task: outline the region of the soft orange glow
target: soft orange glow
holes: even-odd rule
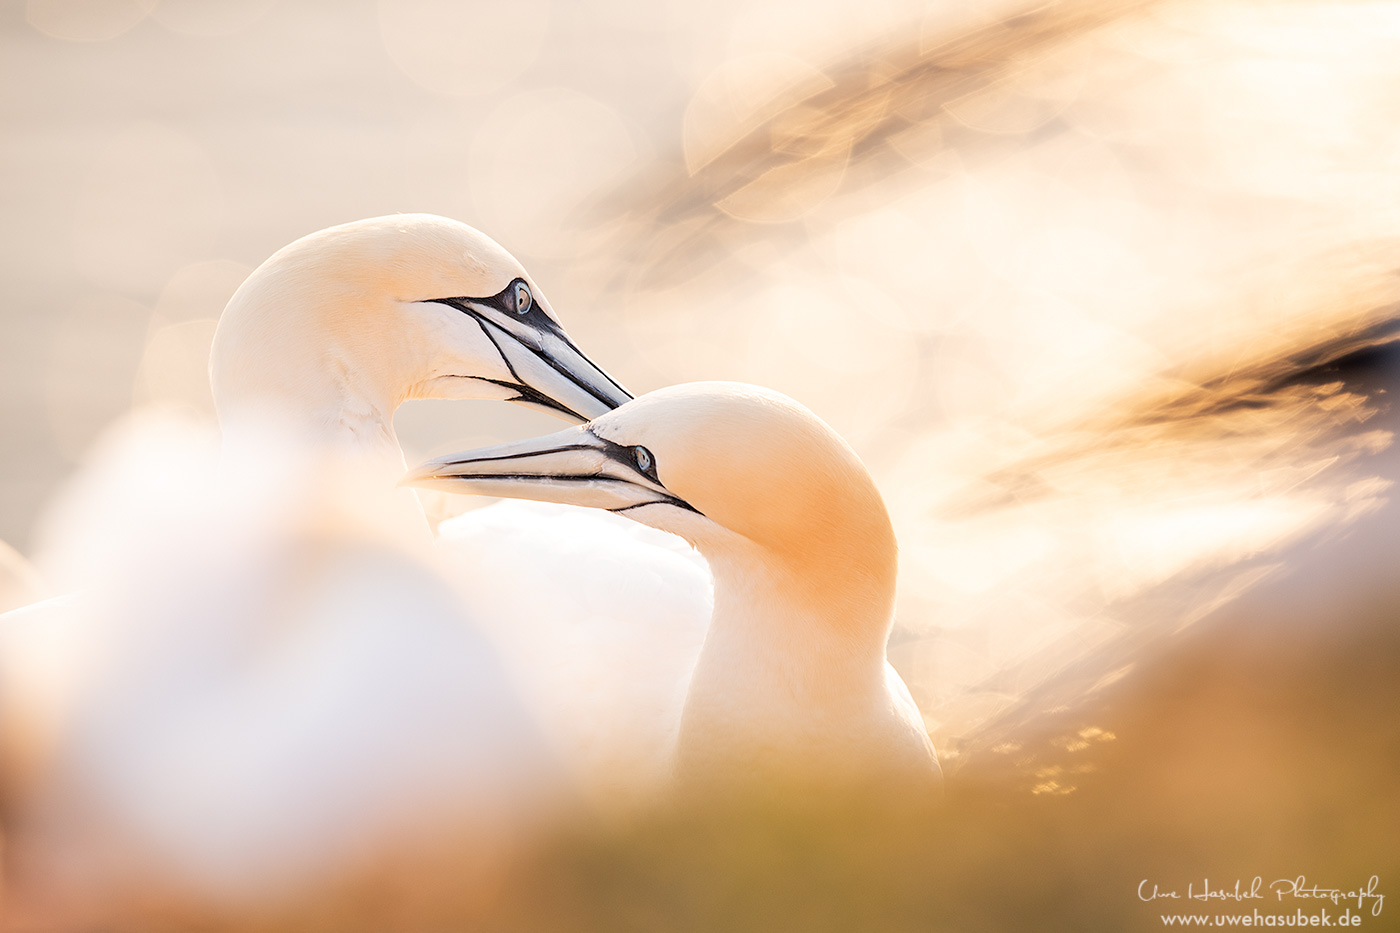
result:
[[[1395,244],[1400,241],[1400,3],[1247,0],[1077,0],[1063,4],[712,0],[705,2],[379,0],[373,4],[296,4],[287,0],[28,0],[0,31],[6,134],[0,147],[0,611],[73,578],[57,552],[34,556],[59,492],[105,430],[152,406],[188,418],[207,443],[213,414],[206,360],[219,311],[250,270],[293,237],[363,216],[413,210],[445,214],[486,231],[523,261],[586,353],[638,395],[665,384],[733,378],[797,397],[851,442],[878,482],[901,546],[896,630],[889,647],[951,774],[973,787],[944,830],[980,867],[975,885],[921,839],[906,850],[997,904],[1000,839],[1039,826],[1017,877],[1172,864],[1184,836],[1221,859],[1263,859],[1280,850],[1342,866],[1338,841],[1381,821],[1389,798],[1371,784],[1367,728],[1382,729],[1393,694],[1371,696],[1363,675],[1394,646],[1367,626],[1394,606],[1348,577],[1390,541],[1347,538],[1394,499],[1393,378],[1334,371],[1336,360],[1395,343]],[[433,455],[558,429],[540,415],[496,403],[411,401],[395,423],[409,464]],[[635,881],[637,853],[714,852],[661,817],[631,835],[590,837],[553,855],[587,880],[558,895],[584,917],[609,901],[592,859]],[[78,670],[53,660],[69,648],[57,632],[12,683],[38,699],[29,724],[1,740],[38,755]],[[1136,929],[1136,906],[1085,893],[1066,926]],[[440,493],[423,496],[433,522],[482,504]],[[1220,621],[1242,603],[1260,621],[1311,613],[1276,631]],[[857,852],[840,815],[823,824],[834,852]],[[1352,797],[1382,814],[1329,821]]]

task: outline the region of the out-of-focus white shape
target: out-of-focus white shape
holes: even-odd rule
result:
[[[215,416],[214,403],[209,384],[208,371],[209,352],[218,322],[213,318],[166,325],[153,331],[146,342],[133,389],[133,399],[137,406],[153,404],[176,407],[189,414],[202,416],[212,420]]]
[[[453,565],[453,578],[482,629],[498,649],[563,762],[600,810],[626,809],[651,798],[668,784],[676,731],[693,667],[706,631],[712,606],[708,565],[678,538],[604,512],[535,502],[504,501],[442,523],[438,540]]]
[[[39,574],[26,558],[6,542],[0,540],[0,613],[34,602],[40,598],[44,588]]]
[[[161,0],[26,0],[26,18],[31,25],[41,32],[54,38],[85,42],[96,42],[114,39],[126,32],[152,12]]]
[[[1040,257],[1050,231],[1076,224],[1094,230],[1115,219],[1103,202],[1103,186],[1112,173],[1112,166],[1099,165],[1100,176],[1093,180],[1098,190],[1085,190],[1084,179],[1062,173],[1048,174],[1017,160],[964,176],[961,202],[957,206],[965,235],[987,267],[1009,283],[1021,284]],[[1089,271],[1099,273],[1097,265]]]
[[[956,215],[937,202],[924,210],[923,205],[938,200],[927,195],[921,199],[911,197],[885,208],[866,211],[836,224],[813,244],[850,278],[864,282],[891,298],[882,317],[890,327],[921,334],[947,333],[973,310],[987,289],[984,270],[973,257]]]
[[[209,355],[217,324],[216,316],[252,270],[243,264],[224,260],[210,260],[191,264],[178,271],[166,285],[156,303],[132,393],[136,407],[152,404],[175,407],[188,414],[212,419],[215,415],[209,377]]]
[[[782,285],[756,291],[744,300],[751,321],[744,360],[746,377],[797,397],[821,398],[834,383],[874,387],[880,400],[878,405],[870,405],[870,396],[856,392],[845,398],[824,397],[821,412],[842,434],[856,443],[887,426],[889,419],[903,410],[915,385],[919,363],[918,346],[885,319],[881,296],[862,292],[861,283],[832,280],[830,290],[805,285]]]
[[[471,150],[470,167],[473,200],[484,224],[506,240],[519,243],[533,254],[559,256],[574,243],[561,227],[588,199],[621,183],[636,161],[637,152],[627,125],[615,110],[596,100],[571,89],[555,88],[524,92],[503,102],[478,126]]]
[[[43,388],[45,406],[52,434],[60,450],[76,461],[102,428],[122,414],[129,407],[130,397],[112,390],[112,385],[130,384],[139,366],[151,311],[137,303],[110,294],[84,299],[67,313],[53,334]]]
[[[984,521],[971,528],[963,528],[953,535],[949,527],[922,522],[908,522],[906,561],[910,575],[922,579],[925,585],[936,580],[939,587],[955,593],[985,595],[1018,578],[1039,561],[1053,552],[1055,542],[1051,531],[1025,524],[1020,516],[1008,516],[999,521]],[[942,619],[935,623],[955,627],[957,619]]]
[[[275,6],[278,0],[159,0],[152,17],[163,26],[175,32],[196,37],[220,37],[232,35],[253,26]]]
[[[728,26],[729,37],[728,50],[731,57],[759,54],[781,54],[802,56],[815,60],[830,60],[855,47],[881,39],[893,28],[907,28],[907,17],[921,4],[898,0],[873,0],[856,5],[840,0],[762,0],[735,4],[733,17]]]
[[[1247,499],[1240,495],[1218,494],[1195,501],[1155,503],[1147,507],[1105,515],[1097,533],[1102,564],[1101,579],[1105,593],[1110,599],[1138,592],[1192,569],[1210,565],[1226,566],[1293,542],[1337,515],[1332,503],[1319,499],[1311,502],[1305,497]]]
[[[714,611],[688,687],[676,737],[676,774],[680,779],[763,782],[779,776],[839,784],[852,777],[932,782],[941,777],[936,756],[909,692],[886,660],[895,596],[896,544],[888,513],[869,473],[850,447],[812,412],[773,390],[735,383],[712,382],[673,386],[641,397],[582,426],[545,437],[437,458],[409,474],[414,485],[581,505],[616,511],[637,522],[684,538],[704,555],[715,577]]]
[[[430,90],[452,95],[482,95],[508,87],[537,60],[549,27],[549,4],[543,0],[515,0],[509,3],[497,3],[486,0],[379,0],[378,9],[381,35],[389,57],[411,80]],[[526,146],[540,145],[537,139],[515,139],[515,143]]]
[[[80,896],[170,894],[254,906],[450,842],[481,861],[462,875],[465,888],[548,819],[563,785],[550,753],[489,646],[477,632],[420,524],[406,520],[379,478],[340,457],[272,435],[255,440],[247,433],[220,459],[204,429],[187,423],[150,421],[131,424],[102,446],[49,519],[47,555],[59,576],[82,592],[56,614],[4,619],[0,656],[6,674],[4,736],[29,738],[25,799],[12,828],[25,863]]]
[[[241,284],[253,270],[245,264],[227,260],[203,260],[183,267],[172,276],[161,291],[154,310],[159,323],[164,324],[217,317]]]
[[[79,270],[93,282],[114,290],[131,293],[156,292],[183,266],[207,256],[223,221],[223,196],[218,174],[206,150],[192,138],[172,128],[157,124],[135,124],[123,129],[95,153],[91,169],[81,187],[73,229],[74,259]]]
[[[1070,411],[1093,411],[1097,405],[1110,405],[1143,389],[1153,375],[1168,366],[1167,358],[1143,340],[1109,322],[1090,318],[1079,306],[1042,291],[1024,291],[1008,302],[999,321],[968,322],[975,348],[963,347],[969,358],[980,360],[993,371],[982,391],[967,383],[958,399],[942,396],[950,415],[965,416],[985,410],[976,399],[992,398],[1003,410],[1014,410],[1025,423],[1049,423]],[[1002,339],[1009,329],[1019,335],[1012,341]],[[950,358],[939,358],[939,367],[953,363]]]

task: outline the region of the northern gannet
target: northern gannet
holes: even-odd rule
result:
[[[377,472],[390,494],[413,496],[395,485],[406,467],[391,422],[397,405],[410,398],[497,399],[521,403],[581,423],[631,399],[628,393],[573,345],[536,284],[513,257],[489,238],[464,224],[431,215],[395,215],[333,227],[298,240],[264,262],[234,295],[220,320],[211,354],[212,383],[226,447],[250,428],[256,433],[273,420],[301,441],[333,449]],[[603,516],[508,503],[446,521],[438,529],[439,550],[458,567],[454,576],[480,631],[496,645],[563,757],[600,806],[629,801],[655,785],[656,759],[632,756],[634,734],[663,735],[684,697],[675,685],[689,670],[709,616],[709,577],[704,565],[673,552],[666,536]],[[620,596],[590,610],[562,580],[576,579]],[[403,518],[425,528],[415,498]],[[655,676],[631,676],[640,657]],[[638,567],[652,584],[639,586]]]
[[[506,250],[468,225],[433,215],[406,213],[348,223],[305,236],[280,250],[256,269],[235,293],[220,319],[211,352],[210,372],[226,453],[266,443],[269,425],[281,429],[283,442],[329,453],[378,475],[387,494],[397,496],[405,526],[429,533],[416,498],[395,486],[405,466],[391,420],[397,407],[408,398],[495,399],[517,402],[581,423],[628,400],[631,396],[572,343],[534,280]],[[605,774],[597,796],[614,797],[616,778],[647,785],[646,764],[618,759],[619,742],[603,724],[616,722],[613,684],[634,654],[651,657],[665,689],[643,691],[634,708],[656,708],[635,728],[654,729],[679,705],[670,670],[687,670],[709,618],[709,578],[703,566],[655,544],[668,536],[640,540],[603,516],[567,517],[514,503],[447,521],[438,528],[440,550],[458,565],[453,581],[463,589],[479,627],[506,656],[570,762],[589,775]],[[560,611],[550,579],[583,575],[601,588],[626,589],[639,562],[651,564],[655,585],[585,615]],[[572,646],[600,641],[628,646],[610,659]],[[27,615],[26,628],[71,611],[59,603]],[[577,710],[582,702],[598,712],[584,729],[587,718],[556,715],[560,708]],[[504,567],[504,555],[520,555]]]
[[[675,754],[676,777],[683,779],[819,775],[822,780],[896,777],[937,783],[941,776],[935,751],[907,689],[885,658],[892,623],[897,565],[896,541],[883,500],[859,457],[835,432],[807,409],[775,391],[734,383],[698,383],[659,389],[587,424],[552,435],[438,458],[410,472],[404,483],[461,492],[534,499],[605,509],[686,539],[707,559],[714,576],[714,611],[685,699]]]
[[[234,294],[219,321],[211,351],[210,372],[216,405],[225,433],[276,416],[310,442],[351,446],[402,464],[391,418],[401,402],[415,398],[506,400],[526,404],[575,421],[584,421],[629,400],[629,394],[573,345],[536,283],[513,257],[491,239],[463,223],[428,214],[404,214],[352,222],[310,234],[281,249],[259,267]]]
[[[99,453],[58,523],[58,542],[76,552],[78,596],[37,604],[0,622],[0,671],[26,674],[2,679],[0,743],[23,750],[7,768],[22,793],[18,853],[57,846],[53,864],[80,862],[95,886],[166,882],[197,897],[257,897],[330,877],[378,846],[437,824],[451,833],[512,834],[565,784],[540,728],[550,703],[529,702],[489,641],[506,621],[483,619],[491,593],[463,594],[451,564],[476,561],[495,541],[467,536],[453,548],[431,546],[421,512],[395,484],[405,467],[391,421],[397,405],[410,398],[489,398],[525,403],[578,422],[605,412],[631,397],[573,345],[532,279],[504,249],[467,225],[429,215],[397,215],[342,225],[302,238],[274,254],[238,289],[221,318],[211,353],[211,376],[224,439],[218,457],[185,451],[186,441],[166,436]],[[541,561],[508,580],[485,579],[480,586],[517,592],[545,580],[559,542],[541,538]],[[594,634],[560,617],[545,635],[588,641]],[[709,584],[703,572],[685,561],[666,565],[702,590]],[[610,560],[602,559],[595,577],[608,586]]]
[[[236,912],[306,895],[384,864],[401,866],[446,843],[480,861],[462,867],[461,890],[475,889],[569,804],[571,786],[509,672],[480,630],[435,545],[381,488],[379,473],[336,455],[244,435],[235,451],[158,420],[108,438],[95,466],[80,476],[66,506],[80,549],[98,540],[84,588],[49,613],[47,603],[14,612],[0,628],[0,740],[4,750],[7,846],[17,876],[57,899],[51,906],[70,925],[154,898]]]

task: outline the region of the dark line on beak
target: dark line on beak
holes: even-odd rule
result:
[[[487,326],[487,333],[500,354],[504,355],[499,345],[488,329],[494,327],[507,337],[532,354],[575,386],[611,410],[616,406],[599,391],[589,384],[585,383],[571,370],[565,367],[553,357],[541,349],[524,342],[504,328],[477,315],[477,319]],[[629,401],[633,397],[579,350],[576,346],[559,334],[557,338],[597,373],[601,375]],[[519,378],[512,367],[511,372]]]
[[[482,377],[467,377],[513,390],[517,392],[517,396],[507,401],[528,403],[566,414],[582,422],[588,421],[587,417],[539,391],[521,381],[514,383]],[[503,361],[513,376],[520,378],[488,332],[487,335],[492,341]]]
[[[550,455],[560,452],[574,450],[598,451],[597,447],[587,444],[573,444],[527,452],[488,457],[476,457],[453,462],[457,464],[463,464],[493,462],[504,460],[511,460]],[[538,474],[541,479],[553,474]]]
[[[634,399],[633,395],[616,381],[604,370],[588,357],[569,339],[561,331],[557,336],[598,374],[610,384],[624,399],[629,401]]]
[[[654,495],[659,495],[653,491],[624,479],[607,476],[600,473],[571,475],[566,474],[493,473],[434,473],[423,480],[502,481],[582,483],[599,482],[621,484]],[[660,494],[658,498],[621,507],[605,509],[610,512],[619,513],[648,505],[670,505],[704,516],[701,512],[683,500],[671,495]],[[480,458],[460,462],[464,464],[514,459],[517,455]],[[556,452],[560,450],[585,449],[591,450],[596,448],[580,445],[554,449],[528,454],[532,456]]]
[[[667,496],[660,499],[637,503],[626,506],[608,509],[607,511],[618,514],[646,506],[668,504],[694,513],[703,517],[703,513],[683,500],[672,496]]]
[[[425,479],[444,480],[464,480],[468,481],[479,480],[548,481],[575,482],[587,482],[601,480],[626,484],[626,481],[613,478],[591,475],[534,474],[524,473],[436,473]]]
[[[535,404],[566,413],[584,422],[588,419],[554,401],[526,384],[506,357],[497,338],[492,332],[493,328],[542,361],[571,384],[611,410],[617,407],[600,392],[540,348],[532,346],[500,325],[488,319],[470,303],[480,299],[457,298],[432,299],[469,316],[479,324],[516,380],[523,397],[517,400]],[[537,330],[548,331],[605,380],[627,401],[634,397],[571,342],[556,322],[542,315],[540,324],[533,325]]]

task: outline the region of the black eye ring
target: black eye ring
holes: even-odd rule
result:
[[[522,281],[517,280],[514,284],[512,291],[514,310],[517,315],[524,315],[533,307],[533,298],[529,287]]]
[[[641,473],[658,482],[656,471],[655,459],[652,453],[646,448],[642,446],[634,446],[632,450],[634,462]]]

